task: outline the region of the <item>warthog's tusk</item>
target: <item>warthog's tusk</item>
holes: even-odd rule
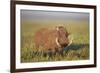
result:
[[[56,38],[55,41],[58,47],[61,47],[60,43],[58,42],[58,38]]]
[[[59,27],[56,27],[56,30],[59,31]]]

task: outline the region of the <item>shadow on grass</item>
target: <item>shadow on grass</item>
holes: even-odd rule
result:
[[[76,50],[84,48],[88,48],[89,46],[89,44],[72,44],[69,46],[65,47],[63,51],[72,50]]]

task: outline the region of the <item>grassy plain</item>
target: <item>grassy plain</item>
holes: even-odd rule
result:
[[[29,23],[31,22],[27,22],[21,23],[21,62],[25,63],[28,62],[36,62],[51,61],[66,61],[81,60],[85,60],[89,59],[89,24],[86,22],[80,21],[78,22],[74,21],[70,21],[64,22],[66,21],[58,22],[54,21],[56,22],[36,22],[32,21],[34,22]],[[58,53],[52,56],[46,55],[45,57],[43,53],[44,52],[39,53],[37,52],[37,48],[35,47],[34,40],[34,35],[36,32],[37,31],[42,28],[47,27],[45,28],[50,28],[60,25],[60,24],[64,24],[62,25],[67,29],[70,34],[71,37],[73,37],[73,41],[71,45],[67,48],[69,49],[65,51],[63,51],[63,57],[62,55]]]

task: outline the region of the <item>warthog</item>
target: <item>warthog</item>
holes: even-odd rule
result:
[[[43,28],[36,32],[34,39],[35,45],[38,50],[43,50],[41,51],[49,52],[47,51],[52,52],[61,51],[64,47],[68,46],[69,42],[68,35],[69,37],[69,34],[66,29],[62,26],[58,26],[53,29]]]

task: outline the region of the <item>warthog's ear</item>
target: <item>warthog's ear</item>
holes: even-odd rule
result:
[[[69,36],[68,35],[69,42],[68,46],[70,46],[71,45],[73,41],[73,37]]]
[[[58,40],[58,37],[56,37],[55,41],[58,47],[62,47],[61,46]]]

